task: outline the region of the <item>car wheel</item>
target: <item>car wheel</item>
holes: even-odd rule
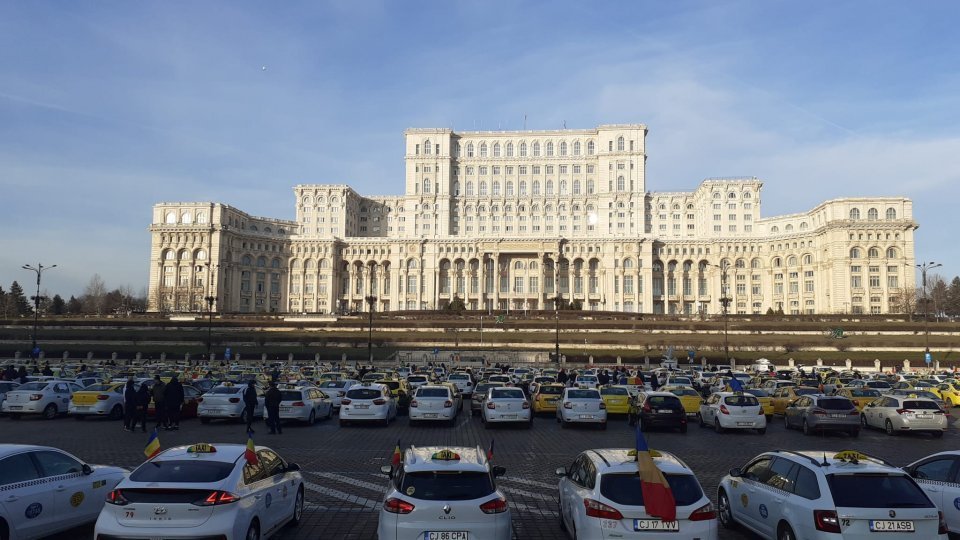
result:
[[[44,408],[43,413],[43,418],[48,420],[52,420],[56,417],[58,413],[58,409],[55,404],[51,403]]]
[[[931,432],[931,434],[933,437],[934,438],[942,438],[944,434],[944,432],[942,431],[933,431],[935,432]]]
[[[114,420],[120,420],[123,416],[123,407],[117,403],[110,412],[109,419]]]
[[[307,421],[308,426],[309,425],[313,425],[314,424],[316,419],[316,415],[315,411],[311,411],[310,415]]]
[[[714,429],[716,433],[722,433],[724,432],[724,428],[720,425],[719,419],[715,419],[714,424]]]
[[[293,513],[291,520],[288,522],[288,526],[295,527],[300,523],[303,514],[304,500],[304,489],[301,485],[297,492]]]
[[[210,418],[202,417],[200,419],[201,424],[209,424],[210,422]]]
[[[812,434],[812,432],[810,428],[806,419],[804,419],[802,425],[802,430],[803,434],[808,436]]]
[[[887,435],[895,435],[895,432],[893,428],[892,423],[888,418],[885,422],[885,430]]]
[[[703,428],[707,426],[700,412],[699,414],[699,411],[696,415],[699,427]]]
[[[681,434],[683,434],[687,433],[687,425],[686,423],[682,423],[680,426],[679,430]]]
[[[787,523],[782,523],[778,529],[777,536],[777,540],[796,540],[796,537],[791,527]]]
[[[245,540],[260,540],[260,534],[259,525],[258,521],[254,520],[251,523],[245,536]]]
[[[725,491],[721,489],[718,495],[718,517],[721,524],[724,528],[731,529],[736,525],[733,517],[729,499]]]
[[[865,429],[869,428],[869,426],[867,422],[867,419],[865,414],[861,414],[860,422],[862,427],[860,428]]]

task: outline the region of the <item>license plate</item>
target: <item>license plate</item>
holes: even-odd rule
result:
[[[592,419],[594,418],[593,415],[584,414],[582,414],[578,416],[581,419]]]
[[[354,406],[357,409],[369,409],[369,405],[365,404],[359,404]]]
[[[500,416],[503,419],[516,419],[518,415],[514,414],[505,414]]]
[[[656,412],[660,413],[671,413],[674,411],[667,409],[661,409]]]
[[[932,415],[926,414],[919,414],[915,415],[915,418],[920,419],[932,419],[933,417]]]
[[[848,415],[842,414],[830,414],[830,417],[833,418],[844,418]]]
[[[220,414],[222,413],[222,409],[208,409],[207,412],[209,414]]]
[[[889,520],[870,520],[870,530],[873,532],[915,532],[914,523],[911,521]]]
[[[546,401],[550,403],[555,403],[559,401],[559,398],[548,398]]]
[[[672,521],[668,522],[656,519],[634,519],[634,531],[654,531],[675,532],[679,532],[679,523],[676,521]]]
[[[281,407],[280,409],[280,413],[281,412],[287,413],[292,411],[292,408],[288,407]]]
[[[750,426],[754,424],[751,422],[737,422],[737,426]]]
[[[425,533],[426,540],[468,540],[469,538],[468,532],[464,531],[434,531]]]
[[[426,413],[422,416],[425,418],[437,418],[439,414],[435,413]]]
[[[20,406],[9,406],[8,408],[12,410],[20,410],[24,407]]]
[[[75,406],[75,409],[79,411],[88,411],[90,408],[90,406]]]

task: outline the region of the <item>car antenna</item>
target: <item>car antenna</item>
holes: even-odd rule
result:
[[[824,452],[823,455],[823,460],[822,465],[825,466],[829,466],[829,462],[827,462],[826,456]]]

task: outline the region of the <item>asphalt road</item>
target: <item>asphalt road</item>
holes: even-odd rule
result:
[[[300,464],[308,486],[306,515],[299,528],[285,530],[276,537],[284,539],[375,539],[378,512],[386,480],[379,473],[379,466],[389,463],[398,438],[403,446],[413,445],[489,446],[491,439],[496,439],[494,461],[508,470],[499,483],[512,505],[514,538],[526,540],[563,538],[556,510],[556,467],[566,466],[584,449],[609,447],[632,448],[635,434],[623,419],[614,420],[606,431],[578,428],[562,430],[552,417],[537,418],[532,429],[502,428],[486,430],[478,419],[463,413],[454,427],[410,427],[406,417],[400,417],[388,427],[364,426],[340,428],[335,417],[312,426],[289,424],[281,435],[269,435],[260,423],[254,442],[276,449],[286,460]],[[719,434],[692,425],[686,434],[654,431],[646,434],[650,447],[675,453],[694,470],[707,493],[715,499],[717,484],[724,474],[762,451],[778,449],[838,451],[853,448],[885,459],[899,466],[929,454],[960,447],[960,430],[953,426],[941,440],[925,435],[887,436],[879,431],[865,431],[855,440],[844,434],[805,436],[798,431],[785,431],[781,418],[776,418],[763,436],[752,432]],[[141,463],[147,434],[122,432],[121,423],[98,419],[79,422],[66,418],[53,420],[0,418],[0,442],[48,445],[65,449],[88,462],[133,467]],[[161,447],[203,442],[216,443],[245,443],[246,437],[242,424],[215,422],[203,426],[196,419],[184,421],[179,432],[160,432]],[[51,537],[60,540],[92,538],[92,525]],[[742,531],[721,531],[721,539],[754,538]]]

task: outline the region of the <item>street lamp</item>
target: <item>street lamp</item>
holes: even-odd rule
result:
[[[925,352],[925,361],[930,354],[929,341],[928,314],[927,281],[927,271],[936,268],[941,267],[942,263],[936,263],[932,261],[914,265],[921,270],[923,296],[924,312]]]
[[[725,260],[722,264],[716,265],[717,264],[710,265],[720,269],[721,273],[721,297],[719,298],[722,308],[722,313],[724,325],[724,344],[725,362],[729,365],[728,321],[728,310],[731,300],[728,296],[727,275],[729,264]]]
[[[36,296],[33,297],[35,306],[34,307],[34,321],[31,351],[31,358],[35,359],[39,356],[39,352],[37,346],[38,318],[39,314],[39,306],[41,297],[40,293],[41,277],[43,271],[57,267],[56,264],[45,268],[42,264],[38,263],[36,267],[29,265],[23,265],[22,268],[36,273],[36,277],[37,289]]]
[[[562,300],[562,296],[558,293],[556,297],[553,299],[555,304],[556,333],[555,336],[555,358],[557,363],[560,364],[560,348],[559,344],[560,332],[560,326],[559,307]]]
[[[374,308],[378,297],[371,295],[365,297],[365,299],[369,305],[369,319],[368,342],[368,358],[371,366],[373,361],[372,346],[372,336],[373,316]]]
[[[207,361],[209,362],[211,358],[212,340],[212,325],[213,305],[216,299],[213,295],[209,295],[204,298],[207,304],[208,318],[208,325],[207,348]]]

